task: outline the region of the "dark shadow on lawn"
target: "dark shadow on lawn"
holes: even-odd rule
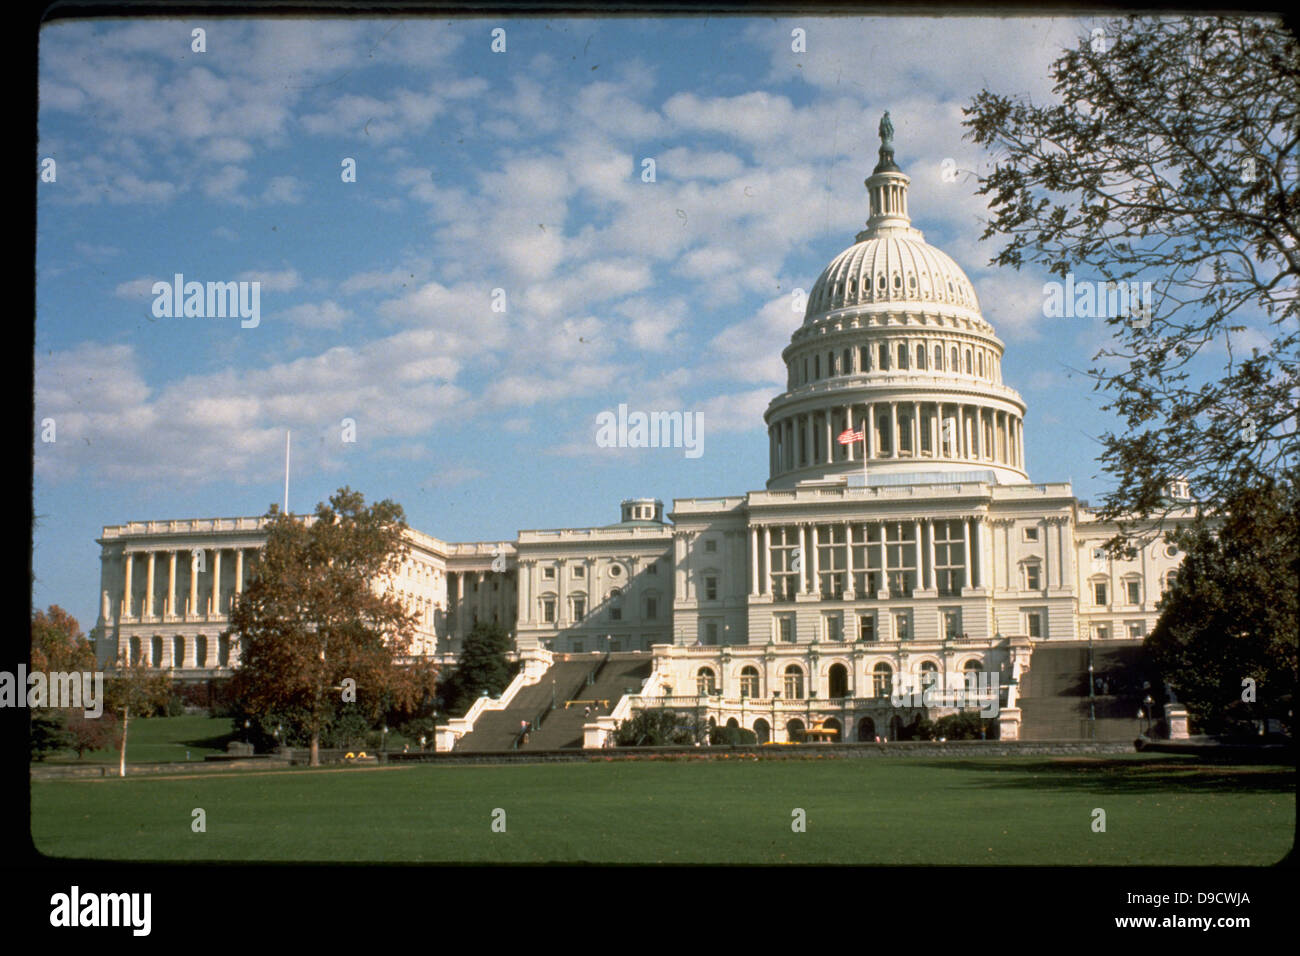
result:
[[[1055,790],[1082,790],[1113,793],[1148,793],[1181,792],[1294,794],[1296,790],[1296,772],[1294,768],[1206,763],[1194,758],[1164,758],[1149,760],[1062,757],[1037,760],[1031,762],[1007,760],[926,760],[920,762],[931,768],[999,774],[1005,778],[971,785],[992,788]]]

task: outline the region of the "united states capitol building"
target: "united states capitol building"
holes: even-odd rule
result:
[[[600,747],[619,720],[642,706],[696,708],[711,721],[752,729],[761,741],[795,738],[816,724],[848,742],[890,735],[919,711],[919,699],[896,704],[899,691],[973,687],[992,674],[1001,736],[1020,736],[1016,689],[1033,666],[1034,647],[1063,641],[1138,642],[1156,622],[1158,601],[1182,555],[1156,534],[1128,561],[1101,549],[1117,527],[1095,519],[1066,482],[1036,483],[1029,478],[1024,455],[1025,401],[1002,377],[1003,344],[982,314],[975,288],[959,266],[911,225],[905,176],[886,136],[867,186],[870,214],[866,227],[822,272],[808,294],[805,318],[782,353],[789,379],[765,412],[770,472],[765,488],[720,498],[676,498],[667,514],[660,500],[636,497],[622,502],[618,523],[582,528],[520,531],[513,542],[450,543],[411,529],[409,555],[391,587],[420,617],[411,652],[452,662],[476,621],[494,621],[512,630],[524,667],[500,699],[485,698],[438,735],[445,750],[562,664],[601,655],[643,662],[639,675],[583,726],[582,743]],[[265,518],[247,517],[134,522],[103,528],[99,659],[108,664],[121,653],[184,678],[223,677],[238,663],[239,648],[223,635],[232,603],[255,571]],[[1186,499],[1188,489],[1175,482],[1171,494]]]

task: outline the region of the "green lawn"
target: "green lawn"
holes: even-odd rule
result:
[[[127,748],[127,763],[143,763],[181,761],[189,760],[202,761],[206,754],[225,753],[226,743],[230,738],[232,722],[228,717],[215,718],[199,715],[189,716],[140,718],[130,720]],[[95,763],[119,763],[119,753],[114,747],[109,749],[89,752],[79,761],[74,752],[66,751],[55,757],[49,757],[43,762],[60,764]]]
[[[1225,767],[1136,756],[1120,758],[867,759],[790,761],[648,762],[298,770],[160,778],[32,781],[32,834],[37,848],[49,856],[145,860],[575,862],[944,864],[1261,865],[1276,863],[1294,844],[1295,788],[1293,768]],[[191,832],[192,809],[206,810],[207,832]],[[1106,833],[1092,832],[1093,808],[1106,810]],[[506,833],[492,832],[495,808],[506,810]],[[795,808],[806,812],[806,832],[792,832]]]

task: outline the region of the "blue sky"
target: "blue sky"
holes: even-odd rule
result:
[[[779,353],[803,318],[790,303],[863,226],[881,111],[891,110],[898,163],[910,175],[913,224],[968,271],[987,317],[1006,344],[1003,378],[1027,400],[1026,457],[1034,481],[1072,480],[1081,498],[1099,495],[1096,436],[1109,424],[1081,370],[1109,335],[1102,320],[1043,318],[1042,271],[990,269],[995,243],[978,241],[986,208],[971,174],[944,181],[943,160],[978,171],[991,161],[963,136],[961,108],[982,88],[1050,100],[1049,63],[1095,25],[1091,19],[697,19],[642,20],[184,20],[55,23],[41,32],[39,156],[57,161],[57,181],[38,186],[34,605],[63,604],[89,629],[96,617],[101,527],[130,520],[261,514],[282,496],[284,430],[294,432],[290,508],[306,511],[342,484],[402,503],[412,526],[448,541],[512,539],[517,530],[613,523],[621,498],[734,495],[763,487],[768,459],[761,412],[785,382]],[[261,325],[244,329],[237,318],[154,318],[150,286],[178,272],[193,281],[261,281]],[[596,415],[618,407],[704,412],[704,451],[600,448],[594,440]],[[506,52],[491,52],[493,28],[506,29]],[[491,311],[492,289],[505,289],[506,313]],[[806,30],[806,53],[791,52],[794,28]],[[356,160],[357,182],[341,181],[343,159]],[[206,30],[206,53],[190,50],[195,27]],[[39,440],[44,419],[55,419],[57,441]],[[642,182],[643,158],[655,159],[656,182]],[[343,418],[356,421],[356,442],[343,442]]]

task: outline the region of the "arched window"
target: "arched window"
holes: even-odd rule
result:
[[[963,668],[966,690],[973,691],[978,688],[978,674],[982,669],[982,665],[980,661],[975,658],[966,662]]]
[[[966,349],[965,354],[965,364],[966,374],[974,374],[972,354],[970,349]]]
[[[740,690],[742,698],[757,698],[759,695],[759,673],[756,667],[747,665],[740,671]]]
[[[879,350],[879,356],[880,360],[879,367],[882,371],[889,369],[889,356],[887,343],[880,343]]]
[[[909,367],[908,356],[908,350],[906,345],[900,343],[898,346],[898,369],[905,370]]]
[[[697,694],[701,696],[713,696],[716,692],[716,676],[713,670],[708,667],[701,667],[697,673]]]
[[[871,354],[869,346],[860,346],[860,371],[865,372],[871,370]]]
[[[960,372],[959,352],[957,347],[953,346],[950,353],[950,360],[949,370],[956,372]]]
[[[1177,569],[1166,572],[1163,578],[1163,591],[1167,592],[1173,588],[1177,575]]]
[[[933,366],[934,370],[943,370],[942,349],[941,345],[935,345],[933,352]]]
[[[926,367],[926,355],[924,345],[917,345],[916,350],[916,368],[924,370]]]
[[[937,685],[939,677],[939,672],[937,664],[932,661],[923,661],[920,667],[920,683],[922,689],[932,686]]]
[[[892,695],[892,668],[888,663],[883,662],[876,664],[873,670],[873,697],[886,697]]]
[[[978,375],[982,378],[984,375],[984,354],[982,351],[977,354],[978,370]]]
[[[784,691],[786,699],[802,699],[804,695],[804,689],[803,672],[800,666],[796,664],[791,664],[784,670]]]
[[[850,348],[844,348],[842,354],[841,374],[850,374],[852,370],[852,353]]]

